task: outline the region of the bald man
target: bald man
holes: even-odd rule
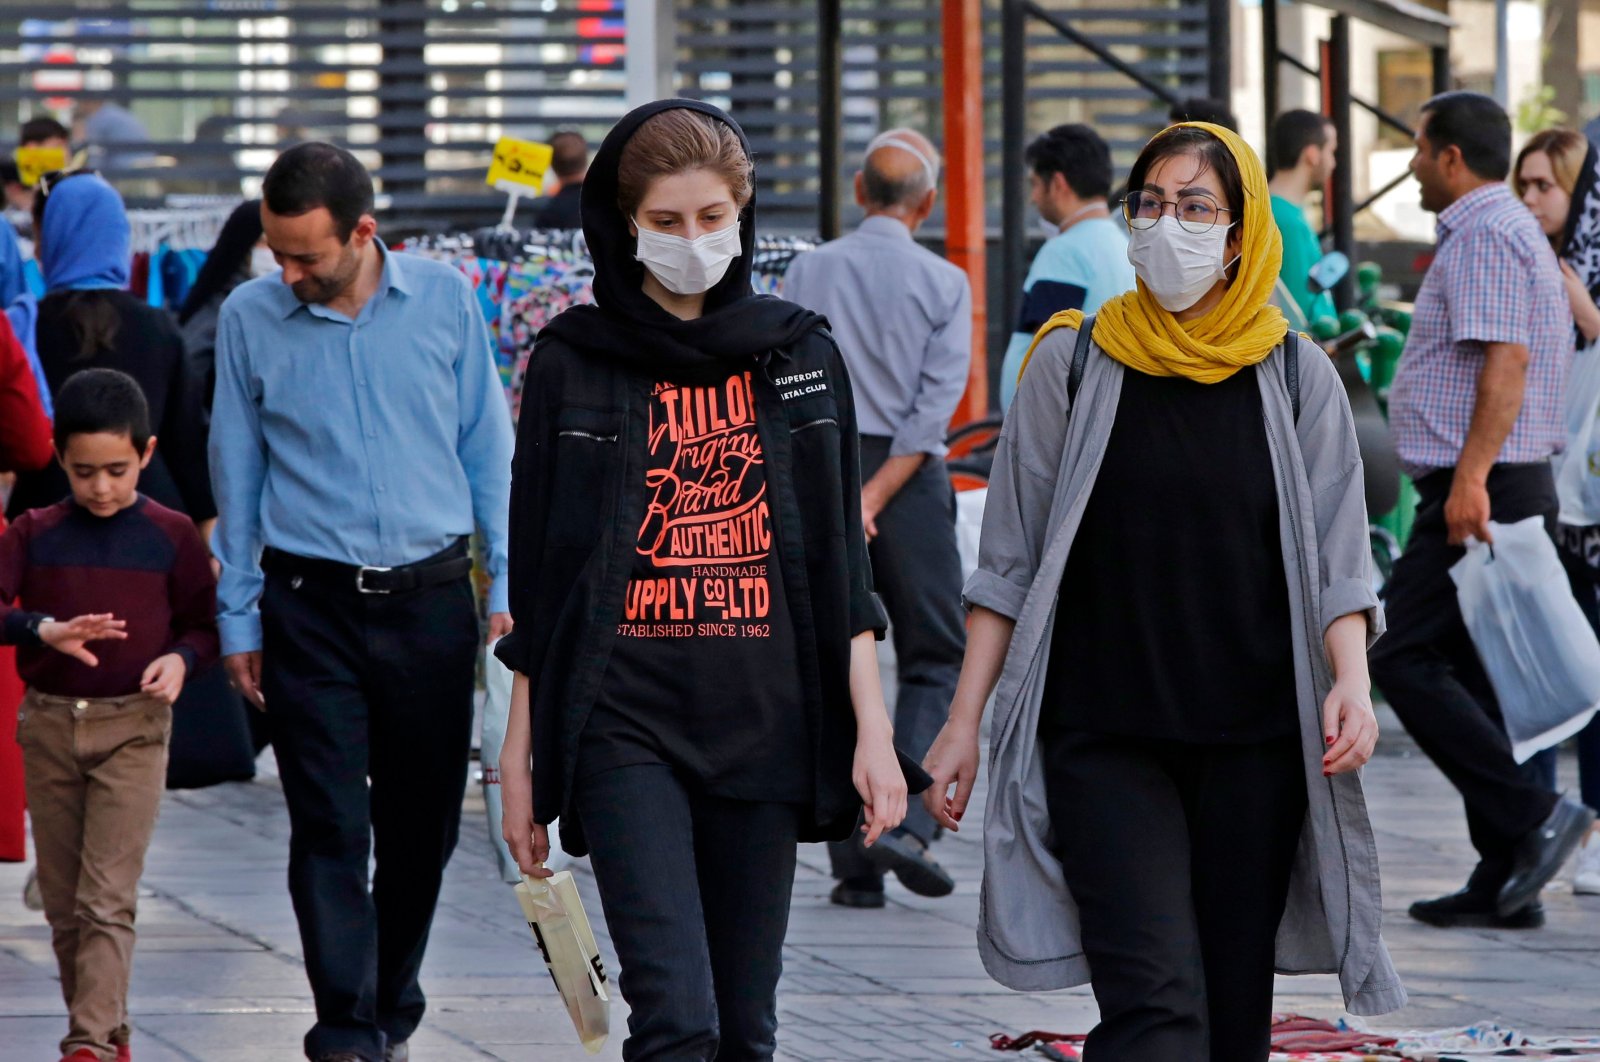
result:
[[[876,584],[890,617],[899,670],[895,717],[896,745],[920,760],[947,716],[961,664],[965,641],[954,496],[944,463],[946,430],[965,387],[971,355],[972,320],[971,291],[963,271],[916,243],[912,236],[931,214],[937,197],[939,158],[935,146],[916,131],[896,128],[871,142],[854,181],[857,201],[867,214],[856,232],[795,259],[784,280],[784,297],[827,316],[851,374],[862,438],[863,512]],[[955,883],[929,852],[935,824],[917,801],[902,826],[865,850],[858,840],[830,846],[836,879],[832,902],[851,907],[883,907],[884,872],[891,872],[910,890],[924,896],[946,896]]]

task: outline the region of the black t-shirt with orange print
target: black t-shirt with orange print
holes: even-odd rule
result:
[[[738,373],[717,384],[691,386],[662,381],[653,385],[648,411],[648,455],[645,467],[646,507],[608,669],[581,743],[579,775],[640,763],[665,763],[696,778],[709,793],[733,799],[803,802],[811,798],[810,744],[796,677],[799,658],[774,542],[767,474],[749,373]]]

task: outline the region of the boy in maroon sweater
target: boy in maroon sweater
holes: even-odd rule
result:
[[[216,660],[219,648],[215,617],[215,582],[206,548],[190,520],[136,493],[140,473],[155,452],[146,400],[132,377],[98,368],[72,376],[56,396],[55,446],[71,483],[72,499],[24,514],[0,538],[0,643],[16,644],[18,670],[27,686],[18,725],[41,889],[69,1015],[69,1033],[60,1046],[67,1062],[124,1062],[129,1059],[127,1002],[138,886],[164,783],[173,707],[187,676]]]

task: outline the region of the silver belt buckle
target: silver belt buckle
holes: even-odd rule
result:
[[[393,567],[377,566],[362,566],[358,568],[356,579],[356,587],[359,593],[366,594],[390,594],[393,590],[385,589],[369,588],[366,584],[365,579],[368,573],[386,573],[392,571]]]

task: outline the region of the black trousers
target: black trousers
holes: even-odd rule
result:
[[[1509,874],[1516,842],[1548,817],[1556,801],[1538,759],[1519,767],[1514,761],[1495,694],[1463,622],[1449,570],[1464,554],[1464,548],[1448,545],[1444,509],[1454,470],[1441,470],[1418,480],[1418,505],[1410,542],[1396,563],[1385,596],[1388,630],[1369,654],[1372,678],[1413,738],[1462,795],[1471,839],[1481,859],[1469,885],[1477,890],[1496,892]],[[1487,479],[1493,518],[1502,524],[1542,515],[1553,534],[1558,505],[1550,466],[1540,465],[1498,465]]]
[[[930,457],[877,518],[878,536],[868,545],[876,588],[890,617],[897,662],[897,692],[894,707],[895,742],[900,749],[920,762],[946,720],[959,675],[965,647],[965,617],[961,602],[962,578],[955,529],[955,497],[944,461]],[[839,879],[877,875],[856,840],[829,845],[834,875]],[[889,457],[890,438],[863,435],[861,455],[863,479],[869,479]],[[925,842],[932,840],[935,823],[918,798],[911,799],[902,829]]]
[[[1201,745],[1068,732],[1041,732],[1049,815],[1067,884],[1079,908],[1083,945],[1101,1018],[1084,1046],[1090,1062],[1262,1062],[1269,1054],[1275,943],[1308,802],[1299,736],[1253,744]]]
[[[475,662],[479,644],[475,599],[468,579],[395,595],[360,595],[353,587],[334,589],[275,570],[268,575],[262,600],[264,698],[291,824],[289,883],[318,1017],[304,1041],[308,1058],[341,1051],[381,1060],[386,1041],[405,1041],[421,1021],[426,1001],[417,981],[446,863],[456,845],[469,756]],[[369,888],[369,850],[377,859]]]
[[[630,1008],[628,1037],[622,1049],[627,1062],[748,1062],[773,1058],[776,1045],[776,996],[796,865],[799,809],[793,805],[726,800],[699,792],[663,764],[645,764],[605,770],[577,781],[573,799],[590,846],[591,862],[619,966],[618,985]]]

